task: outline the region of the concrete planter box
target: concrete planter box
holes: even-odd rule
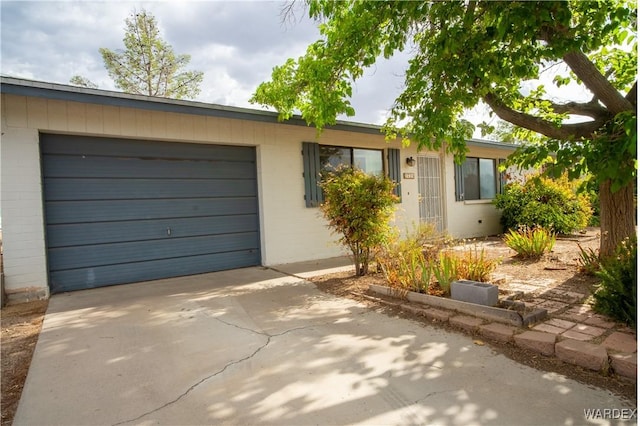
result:
[[[455,300],[477,304],[487,306],[496,306],[498,303],[498,287],[491,284],[467,280],[459,280],[451,283],[451,298]]]
[[[531,314],[524,316],[518,312],[513,310],[475,304],[457,300],[413,292],[399,292],[389,287],[371,284],[369,288],[372,292],[386,296],[403,298],[412,302],[420,303],[434,307],[446,309],[488,320],[521,327],[540,320],[546,316],[546,310],[538,310]]]

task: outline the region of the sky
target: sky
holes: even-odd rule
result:
[[[72,76],[78,74],[89,79],[102,89],[117,90],[107,73],[98,50],[101,46],[112,50],[123,49],[124,21],[134,9],[145,9],[156,17],[163,39],[171,45],[177,54],[191,54],[191,61],[187,68],[205,72],[201,92],[195,100],[224,105],[261,109],[260,105],[251,105],[248,100],[261,82],[270,79],[272,68],[285,62],[288,57],[296,58],[304,54],[307,46],[319,38],[317,23],[313,22],[301,7],[296,10],[295,18],[283,20],[282,9],[286,1],[182,1],[178,2],[80,1],[12,1],[0,0],[0,71],[2,75],[66,84]],[[373,124],[383,124],[395,98],[402,87],[407,58],[400,54],[390,60],[378,63],[356,82],[352,101],[357,114],[347,120]]]
[[[208,0],[134,2],[113,0],[107,1],[14,1],[0,0],[0,71],[1,75],[65,84],[75,75],[86,77],[102,89],[118,90],[108,75],[98,49],[102,47],[114,50],[123,48],[125,20],[134,10],[145,9],[156,17],[162,38],[173,47],[176,54],[190,54],[192,59],[187,68],[205,72],[200,94],[194,100],[222,105],[261,109],[259,105],[250,104],[249,100],[259,83],[270,79],[272,67],[283,64],[287,59],[302,56],[308,45],[320,38],[317,23],[310,19],[302,5],[294,8],[295,14],[284,18],[282,10],[289,0],[236,1]],[[337,117],[343,120],[383,125],[396,97],[402,90],[409,54],[400,52],[388,60],[380,60],[356,81],[351,101],[356,111],[355,117]],[[576,101],[589,99],[589,94],[574,86],[563,87],[565,94],[554,92],[553,84],[547,84],[554,101],[569,97]],[[465,118],[476,124],[485,121],[495,125],[498,119],[489,117],[487,108],[481,105],[465,114]],[[475,137],[480,137],[480,130],[476,129]]]

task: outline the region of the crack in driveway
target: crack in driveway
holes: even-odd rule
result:
[[[205,382],[221,374],[231,367],[235,365],[239,364],[252,358],[271,343],[271,339],[275,337],[279,337],[292,332],[305,329],[313,328],[313,326],[304,326],[292,328],[276,334],[270,334],[263,332],[254,330],[250,328],[240,326],[236,324],[230,323],[219,318],[212,317],[223,324],[266,337],[266,342],[250,354],[240,359],[229,362],[221,369],[203,378],[192,385],[174,399],[156,408],[143,413],[136,417],[115,423],[111,426],[117,426],[132,422],[138,421],[144,417],[157,412],[179,401],[186,396],[192,391]]]

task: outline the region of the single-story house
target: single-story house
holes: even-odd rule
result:
[[[415,144],[404,148],[399,141],[387,142],[377,126],[342,121],[319,134],[299,118],[280,123],[273,112],[135,95],[6,77],[1,78],[1,206],[5,289],[9,300],[48,296],[52,293],[259,265],[272,265],[333,257],[346,253],[335,241],[317,207],[322,197],[316,185],[317,172],[326,164],[351,163],[371,172],[384,172],[397,181],[400,198],[394,223],[405,230],[422,221],[432,221],[455,237],[474,237],[500,233],[499,213],[490,201],[503,184],[496,165],[514,150],[512,145],[470,139],[467,163],[455,167],[453,158],[442,150],[438,152],[417,152]]]

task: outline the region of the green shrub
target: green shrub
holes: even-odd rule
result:
[[[505,230],[516,229],[523,226],[531,228],[539,226],[559,234],[569,234],[587,226],[592,213],[589,197],[585,194],[578,193],[578,184],[570,182],[566,176],[556,180],[537,175],[528,178],[524,184],[513,183],[506,185],[504,193],[496,196],[495,206],[502,211],[501,222]]]
[[[395,185],[389,178],[382,176],[370,175],[359,169],[350,167],[341,167],[323,177],[321,184],[325,200],[320,209],[329,223],[328,227],[341,236],[340,242],[348,247],[352,254],[357,276],[368,274],[369,264],[375,249],[381,245],[389,235],[389,221],[393,213],[397,198],[392,192]]]
[[[591,208],[592,214],[589,219],[588,226],[596,227],[600,227],[600,197],[598,192],[594,191],[588,191],[590,192],[585,192],[585,196],[588,200]]]
[[[519,257],[529,259],[533,259],[542,257],[546,251],[550,252],[555,244],[555,235],[546,229],[540,227],[530,228],[524,227],[517,231],[511,230],[504,236],[504,241],[507,246],[516,251]]]
[[[590,205],[592,213],[591,217],[589,219],[588,226],[596,227],[600,226],[600,205],[599,186],[597,180],[591,176],[580,183],[578,187],[578,192],[584,194]]]
[[[601,281],[593,296],[593,307],[595,311],[609,316],[636,328],[637,284],[637,238],[628,238],[617,247],[614,255],[601,260],[599,269],[595,274]]]

